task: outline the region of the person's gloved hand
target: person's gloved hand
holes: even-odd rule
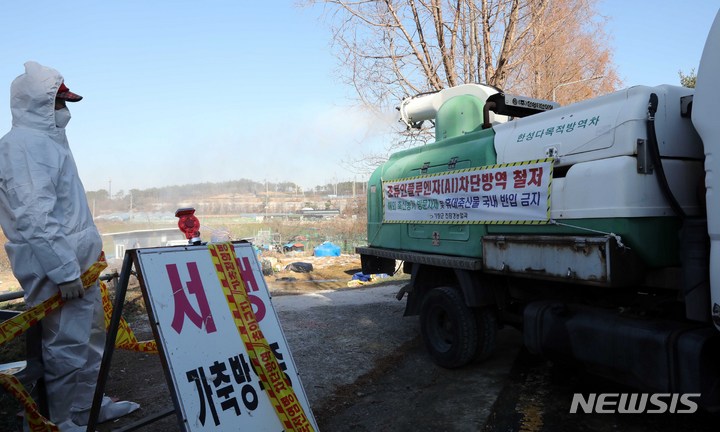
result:
[[[62,283],[58,285],[61,295],[64,300],[68,300],[73,299],[79,297],[83,297],[84,293],[84,288],[80,278],[78,278],[72,281]]]

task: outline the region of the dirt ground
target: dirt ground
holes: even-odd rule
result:
[[[352,274],[359,271],[359,257],[320,258],[305,256],[285,256],[274,263],[279,271],[265,277],[307,396],[320,431],[500,432],[514,431],[555,432],[678,431],[717,431],[718,418],[700,414],[692,416],[654,415],[567,415],[572,394],[636,392],[577,370],[531,356],[522,346],[522,335],[514,328],[507,327],[498,331],[498,350],[488,361],[455,370],[448,370],[435,365],[424,350],[417,317],[403,317],[404,303],[395,300],[397,289],[408,280],[406,274],[359,287],[347,286]],[[157,355],[115,350],[105,391],[109,395],[141,403],[142,409],[116,422],[98,425],[98,431],[126,430],[137,425],[140,431],[171,432],[179,430],[161,361]],[[144,309],[140,289],[135,283],[129,290],[123,313],[141,341],[153,336]],[[19,409],[16,403],[0,392],[0,432],[15,432],[15,416]],[[0,363],[15,360],[12,355],[22,356],[22,341],[15,340],[0,349]],[[313,263],[313,272],[301,273],[283,269],[293,262]],[[136,423],[148,420],[149,414],[163,414],[164,418],[142,426]],[[365,305],[348,302],[346,298],[371,298]],[[320,306],[308,307],[304,299],[320,299]],[[314,293],[309,296],[294,296],[303,293]]]
[[[306,254],[284,255],[270,255],[262,258],[263,269],[273,269],[272,274],[266,274],[265,279],[272,296],[280,296],[322,291],[349,289],[378,284],[401,283],[409,277],[401,274],[366,282],[352,280],[353,274],[361,271],[358,255],[344,255],[337,257],[316,257]],[[141,404],[143,416],[138,415],[128,421],[137,421],[151,413],[158,413],[172,408],[173,404],[167,387],[161,362],[157,355],[116,350],[113,355],[105,394],[124,399],[131,399]],[[152,332],[145,312],[143,299],[137,280],[131,278],[123,313],[139,340],[152,340]],[[0,432],[13,431],[16,415],[20,409],[16,402],[0,392]],[[2,347],[0,354],[0,363],[22,360],[24,352],[24,336]],[[174,413],[141,430],[168,431],[176,430],[177,426]],[[1,272],[0,277],[0,292],[16,291],[20,288],[10,272]],[[22,310],[24,306],[21,301],[0,304],[0,309],[13,309]],[[293,263],[312,264],[312,272],[299,272]],[[111,424],[103,424],[97,430],[109,431],[118,426]],[[119,268],[121,263],[111,263],[109,269]],[[122,427],[127,427],[128,419],[124,419]],[[316,412],[316,418],[324,413]]]

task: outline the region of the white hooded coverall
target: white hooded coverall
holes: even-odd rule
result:
[[[12,129],[0,141],[0,224],[8,240],[5,246],[14,274],[23,288],[26,304],[35,306],[58,292],[58,284],[74,280],[96,261],[102,248],[101,238],[93,220],[64,129],[55,126],[55,97],[63,78],[57,71],[34,62],[26,62],[25,73],[15,79],[11,86]],[[84,297],[71,300],[42,320],[43,359],[50,417],[63,430],[72,430],[72,426],[63,429],[64,422],[70,424],[71,413],[87,411],[91,407],[105,341],[104,321],[99,289],[96,284],[86,290]]]

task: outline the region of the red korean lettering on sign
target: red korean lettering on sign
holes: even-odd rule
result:
[[[308,421],[299,404],[299,402],[294,395],[289,395],[280,399],[281,404],[291,421],[294,427],[304,427],[308,422]]]
[[[461,175],[459,178],[459,186],[458,191],[461,192],[468,192],[469,185],[470,183],[470,179],[468,175]]]
[[[187,267],[191,279],[187,283],[187,293],[180,278],[176,264],[168,264],[166,267],[173,295],[174,307],[174,314],[171,326],[178,334],[181,334],[186,316],[198,329],[205,329],[208,334],[213,333],[217,331],[198,269],[196,262],[188,262]],[[194,295],[199,309],[199,312],[194,309],[188,298],[188,294]]]
[[[439,179],[433,179],[432,182],[432,187],[431,192],[433,195],[437,195],[441,194],[441,180]]]
[[[241,277],[245,284],[245,288],[248,295],[248,298],[254,307],[256,320],[259,324],[262,321],[266,313],[266,307],[261,298],[251,293],[256,292],[260,289],[254,274],[249,260],[246,256],[241,259],[237,258],[237,264],[240,271]]]
[[[407,192],[408,196],[413,197],[415,196],[415,183],[413,182],[411,182],[407,184]]]
[[[495,174],[495,186],[496,186],[504,190],[506,189],[507,183],[507,172],[505,171],[500,171]]]
[[[475,173],[470,175],[469,184],[470,182],[470,192],[479,192],[481,189],[481,178],[480,174]]]
[[[518,189],[525,188],[527,183],[527,169],[517,169],[513,171],[513,176],[514,188]]]
[[[528,185],[532,185],[541,186],[542,184],[543,167],[536,167],[534,168],[530,168],[529,170],[530,174],[530,178],[527,183]]]
[[[483,191],[488,191],[492,190],[493,186],[494,177],[493,173],[482,173],[481,175],[482,187]]]

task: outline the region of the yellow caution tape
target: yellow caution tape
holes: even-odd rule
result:
[[[0,346],[20,335],[54,310],[61,306],[64,302],[59,293],[38,305],[10,319],[0,323]],[[139,342],[125,319],[122,317],[116,340],[116,347],[131,350],[152,353],[157,353],[157,346],[155,340]],[[98,280],[101,272],[108,266],[103,252],[95,263],[81,275],[81,280],[85,289],[91,286]],[[107,286],[104,282],[100,280],[100,286],[105,319],[105,325],[107,330],[112,314],[112,307],[109,297]]]
[[[105,251],[101,251],[97,261],[90,266],[81,276],[80,278],[83,284],[83,287],[87,288],[94,284],[99,278],[103,270],[108,267],[104,252]]]
[[[0,373],[0,385],[20,402],[25,409],[28,425],[31,432],[59,432],[58,427],[40,414],[38,406],[16,377],[8,374]]]
[[[65,304],[59,292],[50,298],[30,309],[10,319],[0,323],[0,346],[20,335],[50,313]],[[59,431],[55,425],[40,414],[36,404],[21,383],[12,375],[0,373],[0,384],[21,403],[25,410],[29,426],[32,432]],[[125,319],[121,317],[115,344],[118,348],[141,352],[158,353],[155,340],[139,342]],[[103,251],[97,261],[81,275],[81,281],[86,289],[98,281],[101,273],[108,266]],[[101,280],[100,284],[106,331],[109,326],[112,313],[112,307],[109,297],[107,285]]]
[[[40,320],[59,307],[64,303],[59,293],[48,299],[36,306],[12,318],[0,323],[0,346],[20,335],[34,325]]]
[[[291,386],[282,373],[277,373],[280,369],[277,359],[264,336],[258,324],[246,291],[246,285],[242,278],[233,244],[228,242],[208,245],[216,271],[238,330],[257,373],[285,431],[305,432],[314,430]],[[270,376],[280,378],[271,381]]]
[[[153,340],[138,342],[136,336],[125,319],[121,316],[115,342],[115,347],[128,350],[133,351],[157,354],[158,353],[156,341]],[[105,321],[105,325],[106,331],[109,327],[113,309],[109,297],[107,286],[102,280],[100,284]]]
[[[53,296],[32,308],[0,324],[0,346],[20,335],[50,313],[63,305],[64,301],[59,292]],[[0,373],[0,384],[12,395],[18,400],[25,409],[26,418],[31,431],[58,431],[58,427],[42,416],[39,411],[37,405],[21,383],[12,375]],[[103,269],[108,266],[103,251],[98,259],[86,272],[81,275],[81,280],[85,289],[97,281]]]

